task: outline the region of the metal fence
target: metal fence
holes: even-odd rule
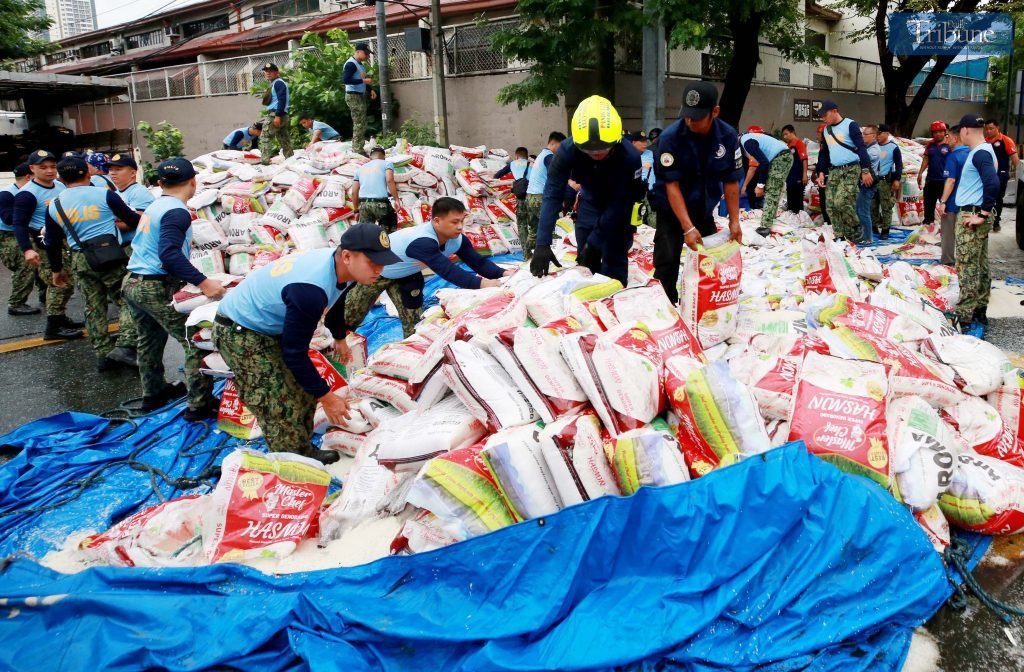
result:
[[[762,43],[754,84],[881,95],[885,87],[880,65],[866,61],[832,55],[826,64],[796,63],[788,60],[775,48]],[[722,80],[726,73],[726,62],[714,55],[691,50],[676,49],[669,52],[667,72],[669,76]],[[930,98],[984,103],[989,89],[987,81],[948,75],[942,75]],[[917,89],[912,85],[907,94],[913,96]]]

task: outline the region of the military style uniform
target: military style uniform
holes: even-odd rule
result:
[[[529,172],[526,195],[522,198],[517,198],[517,209],[516,213],[517,229],[525,261],[529,261],[532,257],[537,243],[537,234],[541,207],[543,202],[545,187],[547,182],[549,168],[554,159],[554,153],[546,146],[537,156]]]
[[[887,236],[890,231],[893,211],[898,197],[892,190],[893,183],[901,181],[903,168],[901,148],[891,137],[888,143],[878,145],[879,155],[879,170],[878,177],[880,184],[873,203],[872,216],[874,227],[878,229],[880,233]]]
[[[41,283],[46,284],[46,313],[48,317],[64,317],[68,302],[73,293],[73,282],[69,282],[67,288],[58,288],[53,285],[52,272],[41,237],[45,222],[47,208],[53,199],[66,189],[62,182],[56,181],[49,187],[45,186],[33,179],[20,189],[14,199],[13,220],[18,246],[22,254],[30,249],[35,250],[41,259],[39,265],[33,269],[33,273]],[[70,266],[70,253],[65,251],[64,264]],[[24,287],[20,287],[18,291],[25,291],[25,299],[31,288],[31,284],[26,292]]]
[[[397,216],[389,198],[387,179],[388,171],[394,172],[394,167],[391,162],[383,159],[374,159],[360,167],[353,179],[359,186],[359,223],[376,223],[388,233],[394,233],[397,227]]]
[[[293,151],[291,136],[289,109],[290,97],[288,85],[283,79],[277,78],[271,84],[269,91],[270,97],[264,113],[264,131],[268,134],[271,141],[276,141],[282,152],[285,159],[289,158]],[[272,143],[268,143],[261,151],[261,161],[262,165],[268,165],[273,157]],[[273,123],[275,117],[280,117],[281,121],[280,127],[275,127]]]
[[[988,236],[992,229],[995,207],[1000,187],[995,152],[987,142],[983,142],[969,152],[957,188],[955,202],[959,210],[956,222],[956,265],[960,287],[960,297],[957,309],[957,316],[962,324],[988,321],[985,315],[991,291],[991,282],[988,253]],[[968,228],[965,223],[968,218],[980,212],[989,213],[983,223],[973,228]]]
[[[784,142],[764,133],[746,133],[740,138],[742,149],[759,164],[755,176],[756,184],[765,184],[763,210],[761,226],[769,228],[774,224],[782,191],[793,165],[793,156]]]
[[[141,214],[154,202],[155,198],[148,188],[134,181],[130,186],[118,193],[127,205],[133,210]],[[118,344],[135,348],[138,338],[138,333],[132,310],[126,310],[121,313],[120,320]],[[118,228],[118,234],[126,254],[130,258],[132,254],[132,243],[136,230],[123,231]],[[118,162],[120,155],[114,155],[111,160]]]
[[[871,165],[860,128],[852,119],[844,118],[834,126],[826,126],[823,134],[828,148],[828,163],[824,166],[827,177],[827,192],[828,212],[837,237],[854,242],[862,237],[862,229],[856,208],[857,199],[859,195],[862,171],[869,169]],[[819,170],[823,167],[819,159]]]
[[[11,273],[11,290],[9,305],[12,309],[25,305],[31,292],[35,275],[34,271],[25,260],[24,255],[19,246],[13,225],[12,214],[14,197],[18,190],[17,185],[13,183],[0,192],[0,261]]]

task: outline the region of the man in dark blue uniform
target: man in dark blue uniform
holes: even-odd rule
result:
[[[539,277],[546,275],[552,262],[559,265],[551,248],[553,232],[570,178],[581,185],[575,232],[580,265],[618,280],[626,285],[628,272],[627,255],[632,244],[633,230],[630,221],[633,206],[643,195],[646,186],[641,182],[641,153],[627,140],[623,139],[621,118],[609,101],[599,96],[591,96],[582,102],[574,114],[571,125],[572,137],[562,142],[550,166],[539,217],[536,250],[530,266],[532,273]]]
[[[718,91],[711,82],[696,82],[686,86],[679,119],[664,130],[659,139],[655,157],[656,182],[652,198],[657,222],[654,251],[654,277],[661,282],[666,293],[674,303],[678,302],[677,284],[683,244],[695,251],[702,242],[702,237],[716,233],[714,214],[724,193],[728,210],[731,239],[741,242],[742,234],[739,223],[739,188],[742,177],[742,152],[736,130],[719,118]]]

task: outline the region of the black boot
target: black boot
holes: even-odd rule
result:
[[[973,321],[982,325],[986,326],[988,325],[987,312],[987,307],[980,307],[974,310],[972,319]]]
[[[185,420],[191,422],[197,422],[218,417],[219,407],[219,400],[214,399],[196,408],[186,408],[183,414]]]
[[[84,322],[75,321],[71,319],[65,314],[65,315],[60,316],[62,321],[62,326],[71,329],[81,329],[86,326]]]
[[[120,346],[113,349],[107,356],[108,359],[123,365],[136,368],[138,367],[136,349]]]
[[[142,412],[151,412],[159,409],[166,405],[170,401],[184,396],[187,392],[186,386],[181,381],[173,384],[165,386],[158,394],[151,396],[144,396],[141,407]]]
[[[44,335],[44,340],[75,340],[83,337],[83,332],[79,329],[68,328],[64,325],[60,316],[47,316],[47,323]]]
[[[35,315],[42,312],[40,308],[36,307],[31,307],[26,304],[21,304],[17,305],[9,306],[8,310],[8,314],[14,316],[20,316]]]

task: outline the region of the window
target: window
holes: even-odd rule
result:
[[[109,54],[111,50],[111,46],[109,41],[105,41],[97,44],[88,45],[81,47],[80,52],[81,59],[91,58]]]
[[[254,8],[253,13],[254,22],[259,23],[269,21],[278,18],[298,16],[311,13],[316,13],[320,11],[320,7],[319,0],[283,0],[285,1]]]
[[[817,47],[822,50],[826,50],[827,36],[823,33],[818,32],[810,29],[806,29],[805,34],[805,42],[807,46]]]
[[[158,46],[163,43],[163,31],[159,29],[148,32],[127,36],[126,40],[128,49],[134,49]]]
[[[227,29],[229,25],[228,15],[222,15],[185,23],[181,25],[182,37],[186,39],[198,36],[199,35]]]
[[[833,86],[833,76],[818,74],[813,74],[812,81],[812,88],[818,89],[831,90]]]
[[[781,83],[791,83],[791,70],[788,68],[784,68],[780,67],[778,74],[778,81]]]

